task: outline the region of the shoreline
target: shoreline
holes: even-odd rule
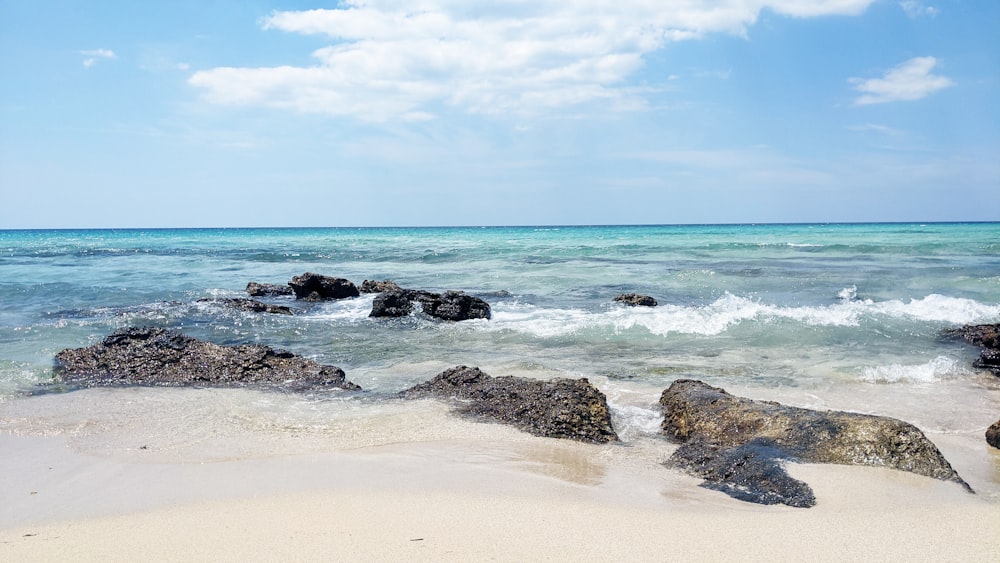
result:
[[[687,560],[822,560],[993,561],[1000,552],[1000,503],[967,493],[955,484],[881,468],[790,464],[789,472],[813,485],[819,504],[809,509],[748,504],[697,486],[698,480],[653,464],[641,456],[604,458],[591,447],[545,438],[485,440],[481,437],[389,444],[341,451],[210,462],[139,462],[76,452],[66,436],[1,436],[4,499],[10,499],[0,511],[0,559],[21,561],[150,559],[157,560],[331,560],[486,560],[643,560],[682,557]]]

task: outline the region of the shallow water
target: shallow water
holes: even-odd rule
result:
[[[52,433],[76,436],[77,447],[101,455],[121,455],[133,441],[159,444],[158,455],[180,459],[239,459],[288,451],[289,436],[306,450],[452,438],[466,430],[448,427],[434,403],[401,404],[386,397],[458,364],[477,365],[492,375],[587,377],[607,395],[626,447],[657,439],[659,393],[677,378],[696,378],[738,394],[808,407],[841,409],[894,416],[915,424],[972,466],[959,473],[979,475],[979,488],[999,489],[981,433],[1000,416],[1000,378],[970,367],[978,352],[964,343],[940,338],[941,330],[973,323],[1000,322],[1000,224],[805,225],[354,229],[253,229],[121,231],[0,231],[0,431],[17,434]],[[122,389],[28,396],[51,380],[52,357],[61,349],[92,344],[118,328],[133,325],[161,325],[222,344],[261,342],[342,367],[366,392],[355,395],[333,391],[289,396],[250,391]],[[198,298],[243,296],[247,281],[283,283],[306,270],[353,280],[390,279],[409,289],[464,290],[489,301],[493,319],[444,324],[417,313],[404,319],[370,319],[372,296],[317,304],[299,303],[288,297],[265,299],[295,308],[293,317],[236,312]],[[657,308],[629,308],[611,301],[622,292],[646,293],[660,301]]]

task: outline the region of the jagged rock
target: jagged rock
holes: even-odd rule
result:
[[[267,304],[253,299],[245,298],[207,298],[203,299],[199,299],[198,302],[207,303],[215,303],[238,310],[247,312],[291,315],[292,311],[289,307],[285,306]]]
[[[974,367],[988,370],[1000,377],[1000,324],[983,324],[981,325],[967,325],[957,329],[953,329],[944,331],[944,336],[954,338],[961,338],[976,346],[982,348],[980,357],[972,363]]]
[[[391,291],[399,291],[402,289],[395,282],[388,280],[377,281],[371,280],[364,280],[360,288],[360,293],[381,293]]]
[[[414,306],[410,296],[410,292],[403,290],[397,290],[380,293],[374,300],[369,317],[401,317],[409,315],[413,310]]]
[[[326,276],[308,272],[298,276],[293,277],[289,283],[297,299],[312,301],[316,301],[332,299],[340,299],[359,296],[360,292],[353,282],[345,279]]]
[[[987,430],[985,435],[987,443],[992,446],[996,448],[1000,449],[1000,420],[990,426]]]
[[[266,283],[260,283],[251,281],[247,284],[246,291],[251,297],[274,296],[293,295],[293,290],[288,284],[282,285]]]
[[[161,386],[276,387],[294,390],[318,387],[333,387],[358,391],[358,386],[346,380],[344,372],[337,367],[324,365],[283,350],[276,350],[261,344],[225,346],[199,340],[175,331],[149,327],[133,327],[116,331],[99,343],[88,347],[63,350],[56,355],[55,380],[83,387],[146,385]]]
[[[480,318],[491,319],[491,309],[488,303],[479,298],[471,296],[459,291],[448,291],[443,294],[439,294],[420,290],[399,289],[384,292],[374,299],[370,317],[399,317],[408,315],[414,310],[414,302],[419,302],[424,313],[430,316],[450,321],[459,321]]]
[[[447,291],[443,294],[435,294],[423,292],[418,294],[417,298],[422,304],[423,312],[431,316],[445,320],[458,321],[481,318],[491,319],[491,307],[483,300],[460,291]]]
[[[615,302],[619,302],[631,306],[641,306],[654,307],[658,305],[656,299],[650,296],[633,293],[619,294],[614,299]]]
[[[459,408],[461,412],[489,420],[511,425],[535,435],[547,437],[565,438],[592,443],[607,443],[619,439],[612,426],[605,396],[585,379],[567,379],[561,378],[545,381],[509,376],[493,378],[475,367],[457,366],[441,373],[431,380],[404,391],[401,395],[408,398],[432,397],[458,399],[466,403]]]
[[[661,429],[667,436],[684,443],[671,457],[669,464],[706,479],[705,486],[725,492],[739,499],[768,504],[778,503],[806,507],[815,503],[809,486],[788,476],[780,465],[782,460],[810,463],[827,463],[888,467],[961,484],[967,491],[973,491],[952,468],[935,446],[914,426],[892,418],[837,411],[817,411],[733,396],[722,390],[694,380],[678,380],[662,393],[660,402],[665,414]]]

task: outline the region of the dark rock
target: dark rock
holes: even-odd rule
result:
[[[119,330],[105,338],[102,342],[88,347],[63,350],[56,355],[56,380],[84,387],[146,385],[161,386],[276,387],[294,390],[318,387],[333,387],[358,391],[358,386],[346,380],[344,372],[337,367],[321,364],[283,350],[276,350],[261,344],[223,346],[193,338],[176,331],[147,327],[134,327]]]
[[[987,443],[992,446],[996,448],[1000,448],[1000,420],[990,426],[987,430],[985,435]]]
[[[316,301],[332,299],[340,299],[359,296],[360,292],[353,282],[342,278],[336,278],[307,272],[300,276],[294,276],[289,283],[297,299]]]
[[[608,443],[618,439],[612,426],[605,396],[585,379],[567,379],[561,378],[545,381],[509,376],[493,378],[475,367],[458,366],[441,373],[431,380],[404,391],[401,395],[408,398],[430,397],[459,399],[468,402],[459,408],[461,412],[492,421],[508,424],[535,435],[547,437],[565,438],[592,443]]]
[[[982,325],[967,325],[960,328],[944,331],[944,336],[954,338],[961,338],[974,345],[982,348],[980,357],[972,363],[974,367],[988,370],[1000,377],[1000,324],[984,324]]]
[[[641,306],[654,307],[658,305],[656,299],[650,296],[633,293],[619,294],[614,299],[615,302],[619,302],[631,306]]]
[[[423,312],[434,317],[450,321],[458,321],[481,318],[491,319],[491,307],[483,300],[466,294],[460,291],[448,291],[443,294],[435,294],[424,292],[415,294],[417,299],[421,302]]]
[[[414,305],[410,297],[411,293],[404,290],[397,290],[380,293],[374,300],[370,317],[401,317],[409,315],[413,311]]]
[[[395,282],[388,280],[377,281],[371,280],[364,280],[360,288],[360,293],[381,293],[391,291],[399,291],[402,289]]]
[[[264,283],[260,283],[251,281],[247,284],[246,291],[249,295],[254,297],[269,296],[275,296],[292,295],[294,290],[287,284],[283,285]]]
[[[419,290],[398,289],[385,292],[377,296],[374,300],[370,317],[399,317],[408,315],[414,310],[414,302],[419,302],[424,313],[430,316],[444,320],[453,321],[459,321],[480,318],[491,319],[491,309],[488,303],[481,299],[471,296],[459,291],[448,291],[442,294]]]
[[[289,307],[269,304],[249,298],[206,298],[204,299],[199,299],[198,302],[207,303],[215,303],[241,311],[257,313],[265,313],[291,315],[292,311]]]
[[[914,426],[892,418],[837,411],[822,412],[732,396],[723,390],[694,380],[677,380],[663,393],[660,402],[665,414],[662,430],[668,436],[686,444],[675,452],[668,463],[707,480],[706,486],[726,492],[737,498],[768,504],[778,502],[795,506],[812,506],[808,486],[785,475],[780,462],[786,460],[809,463],[828,463],[888,467],[961,484],[967,491],[973,491],[952,468],[935,446]]]

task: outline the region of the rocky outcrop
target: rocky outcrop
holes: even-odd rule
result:
[[[987,443],[995,448],[1000,449],[1000,420],[990,426],[987,430],[985,435]]]
[[[245,298],[206,298],[197,300],[200,303],[212,303],[245,312],[278,314],[291,315],[292,311],[289,307],[264,303],[253,299]]]
[[[491,377],[475,367],[458,366],[441,373],[431,380],[404,391],[401,395],[408,398],[432,397],[464,401],[459,411],[487,420],[511,425],[537,436],[565,438],[591,443],[608,443],[618,439],[612,426],[605,396],[585,379],[556,379],[545,381],[508,376],[504,377]]]
[[[410,315],[414,309],[414,305],[411,296],[411,292],[400,290],[395,290],[381,293],[374,298],[370,317],[402,317]]]
[[[377,281],[371,280],[364,280],[360,288],[360,293],[381,293],[391,291],[398,291],[402,289],[395,282],[388,280]]]
[[[615,302],[620,302],[626,305],[633,306],[639,306],[654,307],[658,305],[657,300],[651,296],[633,293],[618,294],[614,299]]]
[[[99,343],[88,347],[63,350],[56,355],[55,380],[82,387],[147,385],[154,386],[207,386],[230,387],[260,386],[296,390],[320,387],[331,387],[353,390],[361,389],[347,380],[343,371],[337,367],[324,365],[283,350],[276,350],[261,344],[225,346],[199,340],[176,331],[147,327],[134,327],[116,331]]]
[[[298,276],[293,277],[289,283],[297,299],[309,301],[317,301],[355,297],[359,296],[360,292],[354,283],[346,279],[332,277],[308,272]]]
[[[251,281],[247,284],[246,291],[250,296],[255,297],[274,296],[293,295],[293,290],[288,284],[282,285],[266,283],[260,283]]]
[[[483,300],[460,291],[447,291],[442,294],[436,294],[421,292],[417,298],[421,302],[424,313],[437,318],[450,321],[458,321],[483,318],[491,319],[491,307]]]
[[[973,362],[973,367],[990,370],[995,375],[1000,376],[1000,324],[983,324],[981,325],[967,325],[960,328],[945,331],[944,336],[952,338],[961,338],[972,344],[981,348],[981,353],[979,358]]]
[[[914,426],[892,418],[836,411],[817,411],[733,396],[721,389],[693,380],[677,380],[663,393],[660,402],[665,415],[661,430],[668,436],[683,443],[667,463],[707,480],[704,486],[724,492],[738,499],[767,504],[783,503],[792,506],[807,507],[816,503],[809,485],[790,477],[781,466],[784,460],[811,463],[826,463],[888,467],[957,483],[972,491],[929,440]]]
[[[440,294],[417,290],[401,290],[388,291],[380,294],[373,300],[373,306],[369,317],[399,317],[409,315],[415,308],[414,302],[420,303],[423,312],[430,316],[444,320],[453,321],[460,321],[480,318],[491,319],[491,309],[488,303],[481,299],[458,291],[450,291]]]

